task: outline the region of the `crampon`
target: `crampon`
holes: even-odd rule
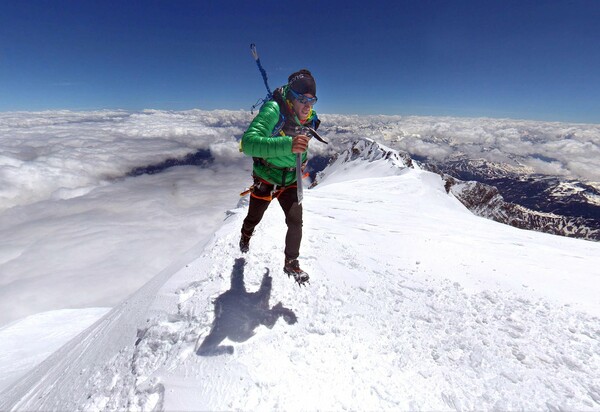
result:
[[[293,277],[296,282],[299,286],[306,286],[306,284],[310,284],[309,279],[309,275],[301,269],[300,269],[298,261],[295,259],[285,261],[284,271],[289,277]]]

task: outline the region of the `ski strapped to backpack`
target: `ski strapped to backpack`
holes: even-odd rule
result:
[[[264,99],[260,99],[251,109],[251,113],[253,114],[254,109],[265,102],[272,99],[273,95],[270,88],[268,84],[268,79],[267,74],[262,65],[260,61],[256,47],[256,46],[253,42],[250,46],[252,55],[257,65],[263,79],[263,81],[268,93]]]

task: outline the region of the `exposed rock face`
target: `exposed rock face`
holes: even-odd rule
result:
[[[479,159],[461,159],[438,164],[429,164],[423,167],[446,177],[447,189],[457,183],[461,184],[452,192],[472,191],[473,195],[462,194],[461,201],[476,214],[517,227],[590,240],[600,240],[600,189],[597,185],[558,177],[535,174],[527,168],[495,163]],[[481,195],[484,191],[488,193],[485,197],[490,203],[487,208],[481,205],[473,209],[475,192]],[[490,199],[492,192],[500,198],[494,200]],[[464,187],[464,180],[471,183],[469,187]],[[475,187],[474,182],[479,182],[479,186]]]
[[[449,176],[444,175],[446,182],[446,189],[454,195],[470,210],[475,214],[484,217],[519,228],[572,237],[581,238],[589,240],[600,240],[600,230],[590,226],[589,219],[568,217],[550,213],[538,212],[510,202],[506,202],[496,187],[473,181],[465,182],[459,181]]]

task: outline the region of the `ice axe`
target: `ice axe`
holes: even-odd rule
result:
[[[297,152],[296,157],[296,168],[297,190],[298,204],[301,205],[303,198],[303,190],[302,179],[303,175],[302,170],[302,154]],[[313,137],[324,144],[328,144],[328,142],[321,137],[312,127],[304,126],[297,129],[298,135],[302,134],[309,137]]]

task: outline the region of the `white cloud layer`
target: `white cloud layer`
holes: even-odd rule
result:
[[[236,149],[235,138],[243,132],[242,128],[249,118],[249,114],[242,112],[213,112],[193,111],[179,112],[145,111],[137,114],[120,111],[79,112],[61,111],[34,113],[0,113],[0,182],[0,211],[16,205],[23,205],[72,192],[81,193],[124,175],[133,168],[162,161],[168,158],[180,158],[199,149],[208,149],[213,145],[230,143],[232,154]]]

